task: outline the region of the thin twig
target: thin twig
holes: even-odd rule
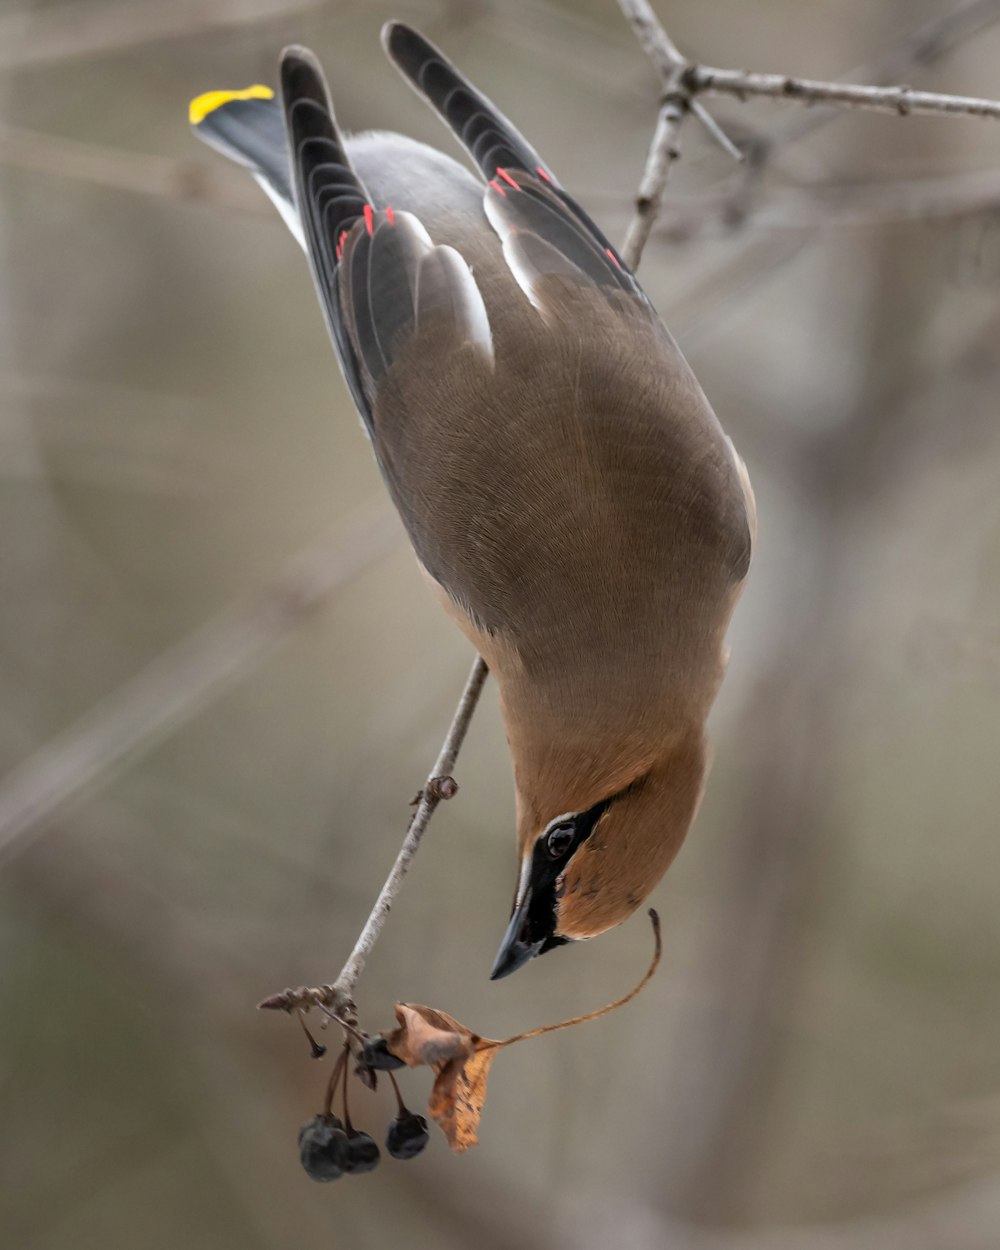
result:
[[[622,249],[623,259],[632,270],[636,269],[660,209],[663,193],[673,164],[680,157],[679,136],[684,117],[694,108],[692,94],[683,81],[688,64],[646,0],[618,0],[621,9],[647,56],[663,80],[663,97],[635,202],[635,212]],[[702,107],[697,113],[716,138],[723,137],[721,129]]]
[[[686,66],[687,62],[661,23],[647,0],[618,0],[619,6],[644,51],[662,78],[666,80],[678,69]]]
[[[658,235],[676,243],[709,233],[730,235],[747,224],[765,228],[790,229],[805,233],[828,226],[863,224],[872,221],[963,213],[965,200],[972,212],[980,190],[970,185],[950,196],[942,186],[940,193],[930,187],[907,205],[889,188],[861,212],[854,207],[855,195],[848,191],[825,211],[817,204],[814,212],[791,209],[772,211],[770,199],[766,208],[756,208],[765,169],[779,149],[793,144],[851,111],[832,104],[816,104],[806,110],[785,113],[779,122],[758,133],[745,147],[748,159],[742,178],[726,180],[725,185],[698,203],[670,206],[669,220],[657,230]],[[897,81],[914,70],[934,65],[959,43],[1000,20],[1000,0],[969,0],[955,9],[921,25],[880,56],[842,75],[842,83],[874,82],[881,85]],[[758,272],[771,272],[767,261]]]
[[[420,800],[399,853],[374,905],[367,921],[337,979],[336,985],[343,993],[352,994],[367,959],[383,927],[401,883],[415,855],[430,819],[441,800],[454,794],[456,787],[442,784],[449,780],[488,674],[486,663],[478,655],[472,666],[452,721],[434,766],[421,793]]]
[[[905,115],[916,114],[955,114],[1000,119],[1000,101],[914,90],[907,85],[883,86],[813,80],[787,75],[721,69],[688,62],[663,28],[647,0],[617,0],[648,56],[660,74],[667,92],[729,94],[739,98],[762,97],[796,100],[808,104],[823,103]],[[933,54],[937,46],[928,37],[919,45],[925,54],[929,42]],[[977,12],[976,21],[986,21],[985,17]]]
[[[742,163],[746,159],[746,155],[725,132],[713,116],[696,97],[689,101],[689,106],[692,112],[700,121],[722,149],[735,160]]]
[[[689,109],[705,127],[711,137],[733,158],[740,161],[744,159],[743,154],[702,104],[694,99],[684,80],[684,73],[690,66],[657,17],[647,0],[618,0],[619,6],[648,57],[663,80],[664,98],[660,117],[663,121],[663,109],[673,105],[680,115]],[[672,134],[661,136],[664,148],[670,152],[663,175],[664,183],[668,174],[670,162],[678,158],[675,126]],[[648,229],[639,246],[639,251],[648,234]],[[656,162],[662,165],[662,158],[657,157]]]
[[[630,269],[636,269],[660,209],[664,189],[673,163],[679,157],[678,134],[686,112],[676,97],[667,100],[661,107],[636,199],[634,216],[630,224],[622,250],[622,257]]]
[[[693,64],[684,74],[685,81],[690,91],[733,95],[739,98],[758,97],[792,100],[807,104],[827,103],[843,107],[891,113],[903,116],[914,114],[945,114],[1000,119],[1000,101],[996,100],[915,90],[905,85],[887,87],[806,79],[787,75],[722,69]]]
[[[489,670],[480,656],[473,664],[447,734],[423,789],[400,850],[352,951],[335,982],[323,986],[288,989],[264,999],[257,1005],[261,1010],[289,1010],[319,1006],[338,1016],[352,1017],[354,1010],[353,994],[363,968],[381,932],[432,815],[442,799],[451,797],[457,789],[451,775]]]
[[[697,93],[701,91],[747,96],[760,95],[830,106],[808,121],[787,125],[772,137],[759,139],[750,148],[758,153],[736,188],[720,198],[716,218],[730,230],[743,223],[752,208],[752,191],[759,183],[763,165],[776,144],[791,140],[851,107],[905,115],[915,112],[1000,117],[1000,101],[918,92],[907,86],[870,86],[846,81],[831,83],[774,75],[749,74],[742,71],[717,70],[687,62],[654,13],[647,0],[617,0],[645,52],[663,80],[664,97],[623,254],[633,268],[651,232],[672,165],[679,155],[678,132],[685,111],[694,112],[726,144],[730,142],[708,113],[703,115]],[[890,55],[847,76],[855,79],[866,75],[878,79],[935,61],[962,38],[997,20],[1000,0],[970,0],[954,12],[923,25]],[[704,222],[698,222],[694,232],[704,229]]]

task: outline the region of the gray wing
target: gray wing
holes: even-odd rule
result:
[[[552,310],[545,302],[546,278],[587,282],[608,293],[626,293],[646,304],[641,287],[609,240],[578,203],[561,186],[553,172],[502,112],[459,73],[443,53],[416,31],[400,22],[389,22],[382,31],[385,49],[401,73],[447,124],[477,166],[486,184],[484,206],[486,214],[502,244],[505,261],[521,288],[538,312],[550,321]]]
[[[457,352],[466,346],[492,359],[492,342],[485,307],[467,265],[453,248],[434,245],[417,217],[386,205],[376,209],[352,166],[336,124],[323,73],[316,59],[306,49],[290,48],[283,53],[281,65],[282,100],[296,203],[320,302],[348,383],[378,450],[379,434],[374,424],[373,405],[377,387],[403,345],[432,331],[438,344]]]

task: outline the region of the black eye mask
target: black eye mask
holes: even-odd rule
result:
[[[558,858],[553,858],[548,849],[547,841],[549,830],[539,836],[534,847],[529,882],[531,893],[522,939],[530,944],[541,941],[540,954],[569,941],[553,933],[556,901],[556,882],[581,844],[591,836],[599,820],[615,799],[607,799],[596,804],[585,812],[553,823],[559,827],[573,825],[573,836],[566,849]]]
[[[584,813],[555,819],[536,840],[525,887],[515,905],[491,974],[493,980],[507,976],[533,957],[571,940],[555,933],[557,894],[557,882],[578,849],[593,833],[603,815],[612,804],[643,784],[641,778],[620,792],[594,805]]]

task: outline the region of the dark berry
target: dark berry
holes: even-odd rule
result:
[[[347,1161],[349,1153],[349,1140],[340,1120],[336,1116],[319,1114],[299,1130],[298,1141],[301,1163],[308,1175],[316,1181],[331,1181],[340,1177],[347,1168]]]
[[[364,1064],[373,1069],[383,1071],[391,1071],[405,1066],[403,1062],[388,1050],[386,1039],[380,1035],[365,1040],[362,1051],[362,1059]]]
[[[351,1130],[347,1136],[347,1156],[342,1165],[343,1171],[350,1173],[362,1173],[372,1171],[378,1166],[380,1159],[380,1151],[378,1145],[369,1134],[356,1130]]]
[[[429,1140],[428,1126],[425,1117],[404,1109],[389,1125],[386,1137],[386,1147],[390,1155],[396,1159],[407,1160],[413,1158],[424,1150]]]

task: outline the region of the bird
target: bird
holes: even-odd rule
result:
[[[447,124],[470,160],[471,168],[423,143],[385,130],[346,135],[338,127],[322,67],[311,51],[294,45],[281,53],[277,95],[267,86],[202,94],[189,107],[195,135],[247,169],[269,195],[307,255],[329,335],[384,480],[428,583],[494,676],[513,769],[518,863],[512,909],[490,978],[505,977],[539,954],[604,933],[632,916],[664,875],[688,833],[703,794],[709,758],[705,722],[728,663],[727,626],[748,574],[756,533],[756,506],[746,469],[673,338],[620,254],[513,124],[420,33],[398,21],[382,28],[383,47],[396,68]]]

